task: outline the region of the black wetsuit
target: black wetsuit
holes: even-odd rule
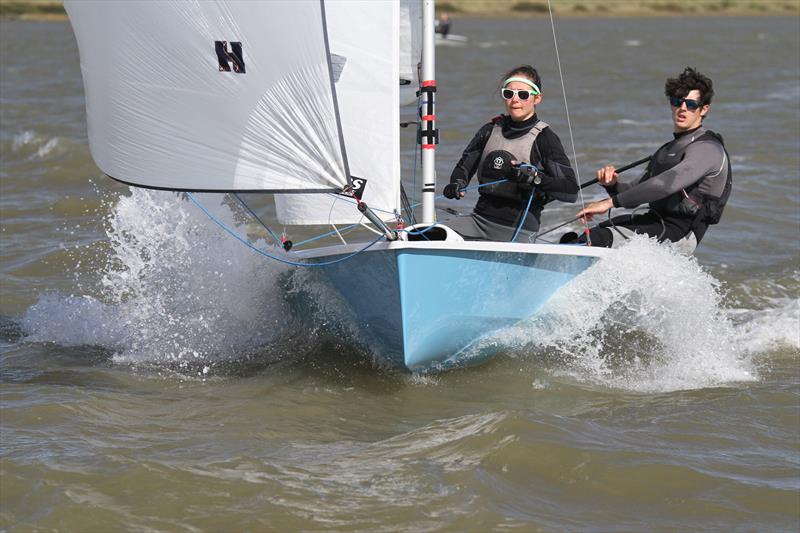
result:
[[[526,219],[525,227],[534,232],[538,227],[540,215],[545,204],[555,199],[572,203],[577,199],[578,187],[574,174],[559,138],[548,126],[536,138],[531,149],[530,162],[541,169],[542,182],[537,187],[537,194],[529,210],[529,215]],[[462,182],[465,186],[477,171],[480,163],[482,153],[496,123],[501,124],[503,136],[509,139],[519,138],[529,133],[538,120],[536,115],[525,121],[519,122],[512,121],[509,116],[505,115],[481,127],[466,148],[451,174],[450,183]],[[502,196],[493,195],[486,186],[478,190],[480,195],[473,212],[492,222],[506,226],[517,226],[531,194],[530,189],[524,190],[519,199],[512,199]]]
[[[632,182],[618,182],[606,189],[615,207],[634,208],[648,202],[650,210],[641,214],[616,216],[612,219],[613,223],[606,221],[591,230],[592,244],[596,246],[612,246],[615,237],[612,226],[626,228],[635,232],[674,242],[681,240],[692,231],[699,244],[709,224],[717,223],[730,191],[732,176],[730,162],[720,136],[700,127],[694,130],[674,134],[674,139],[661,147],[653,156],[647,170],[639,179]]]

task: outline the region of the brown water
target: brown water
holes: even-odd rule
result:
[[[559,294],[547,310],[498,337],[502,354],[482,367],[432,376],[412,376],[382,369],[358,351],[322,291],[312,320],[295,311],[289,274],[221,232],[194,206],[170,194],[129,190],[101,176],[88,155],[81,79],[75,42],[68,23],[0,22],[1,167],[0,226],[0,531],[319,531],[798,531],[800,527],[800,328],[798,243],[800,186],[800,21],[796,18],[684,18],[556,21],[579,169],[585,182],[600,163],[633,161],[653,151],[671,134],[662,81],[689,63],[713,77],[717,94],[707,126],[724,134],[734,163],[736,188],[722,223],[710,230],[693,261],[647,242],[636,242]],[[539,110],[572,152],[548,21],[457,20],[452,31],[470,37],[468,46],[439,48],[440,183],[478,126],[501,111],[496,80],[511,64],[534,62],[544,77],[545,100]],[[575,212],[575,206],[552,206],[542,226],[557,224]],[[234,220],[228,207],[219,206],[220,217]],[[470,200],[446,204],[464,211]],[[219,199],[202,196],[214,208]]]

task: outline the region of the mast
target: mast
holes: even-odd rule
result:
[[[434,25],[435,11],[435,0],[423,0],[422,71],[421,80],[421,93],[424,98],[421,110],[421,144],[423,177],[422,200],[422,224],[433,224],[435,220],[434,200],[435,196],[435,148],[438,141],[438,132],[435,127],[435,94],[436,90],[435,71],[435,29]]]

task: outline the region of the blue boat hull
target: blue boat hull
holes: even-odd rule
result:
[[[598,260],[605,251],[566,246],[463,242],[455,244],[405,243],[384,243],[344,261],[323,267],[324,275],[348,304],[361,332],[371,348],[392,365],[414,371],[422,371],[458,365],[476,364],[491,355],[488,351],[466,357],[466,349],[477,341],[535,314],[556,291]],[[346,255],[341,253],[318,257],[327,261]]]

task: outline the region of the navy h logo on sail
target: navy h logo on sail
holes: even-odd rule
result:
[[[231,49],[228,50],[228,41],[215,41],[215,49],[218,60],[220,72],[229,72],[232,70],[237,73],[245,73],[245,65],[243,57],[242,42],[230,42]]]

